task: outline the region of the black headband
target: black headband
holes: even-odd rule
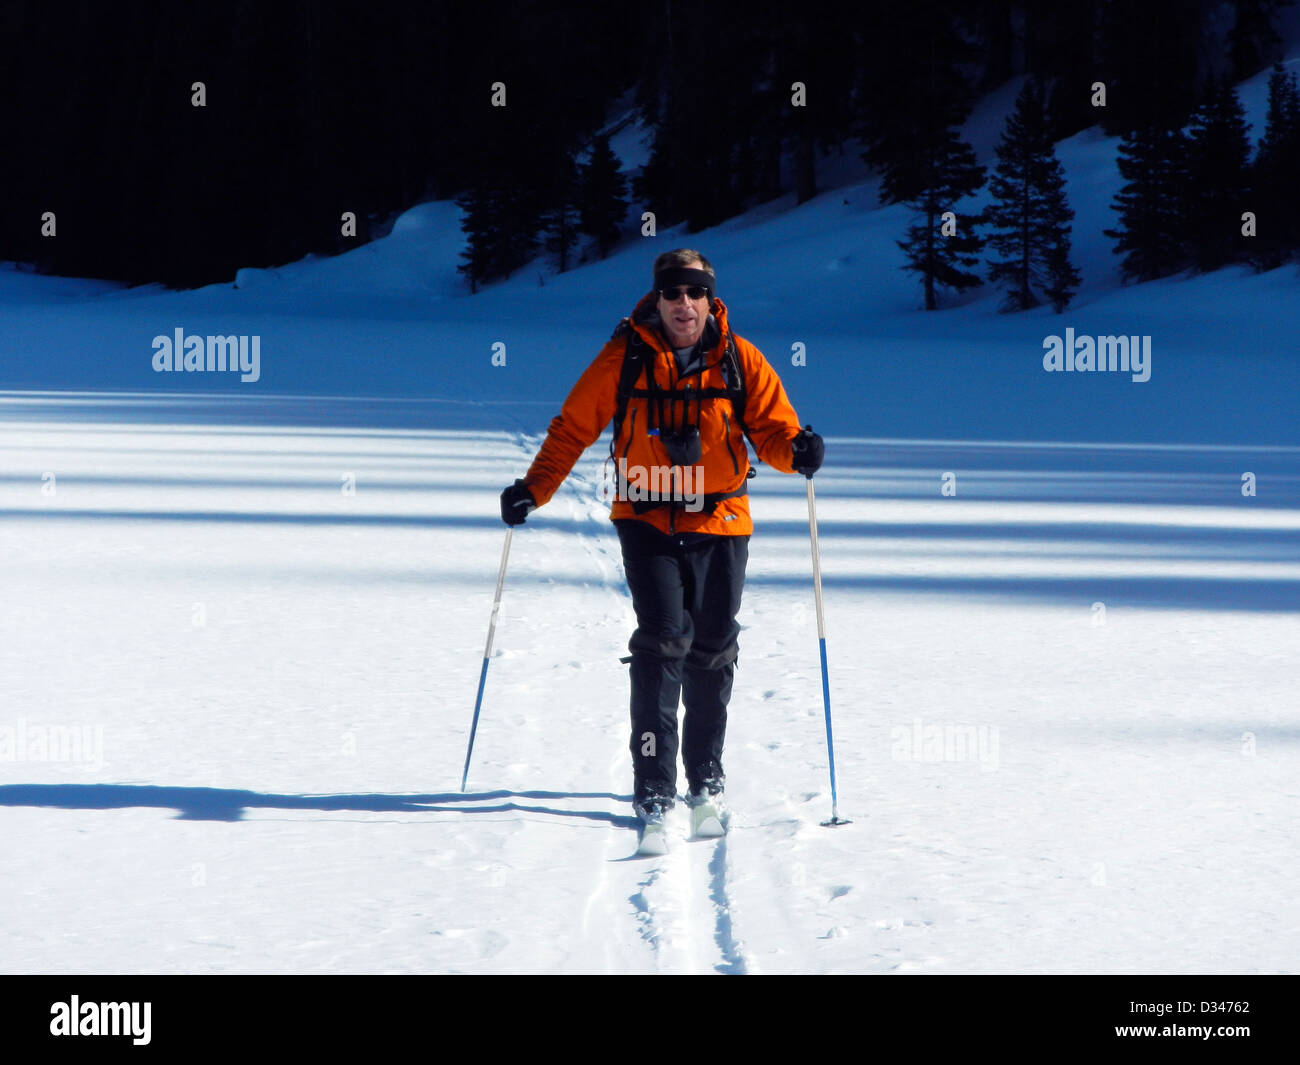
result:
[[[676,267],[669,267],[655,273],[654,278],[655,291],[660,292],[666,288],[677,286],[701,286],[707,289],[711,298],[715,289],[715,278],[705,271],[700,269]]]

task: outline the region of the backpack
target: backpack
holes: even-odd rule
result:
[[[620,436],[629,401],[632,397],[645,398],[651,403],[664,403],[665,391],[655,385],[652,374],[645,377],[649,387],[636,387],[650,364],[653,351],[628,319],[623,319],[612,336],[627,335],[626,346],[617,386],[616,403],[610,447],[610,459],[616,458],[615,450]],[[698,404],[705,398],[725,397],[729,400],[733,415],[745,438],[753,446],[744,416],[747,396],[744,374],[733,337],[728,331],[721,362],[725,388],[688,388],[672,392],[672,401],[685,403],[688,410],[691,399]],[[707,512],[712,513],[717,504],[725,499],[747,494],[747,480],[756,476],[756,471],[746,452],[747,469],[746,480],[734,491],[704,495],[704,504]],[[655,501],[632,503],[636,512],[640,513],[663,504]]]
[[[629,400],[634,397],[656,400],[662,397],[663,391],[657,388],[636,387],[646,369],[652,351],[628,319],[624,319],[615,331],[614,336],[627,335],[626,348],[617,386],[616,409],[612,423],[611,458],[621,432]],[[725,388],[687,388],[674,393],[673,398],[688,404],[692,400],[699,401],[706,398],[725,397],[730,401],[732,412],[746,439],[753,445],[745,420],[747,394],[743,371],[733,337],[728,333],[721,364]],[[756,476],[751,463],[748,476]]]

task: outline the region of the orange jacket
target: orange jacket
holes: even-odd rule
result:
[[[729,535],[749,535],[753,529],[746,494],[719,501],[710,515],[700,496],[733,491],[745,483],[749,465],[743,433],[725,395],[700,400],[698,418],[702,455],[695,468],[673,467],[660,439],[646,430],[656,424],[647,397],[629,397],[619,439],[614,442],[616,495],[611,508],[611,520],[639,517],[665,532],[702,532]],[[597,440],[616,413],[618,382],[627,346],[626,335],[616,335],[604,347],[574,386],[523,480],[539,506],[550,500],[583,452]],[[755,346],[732,334],[747,390],[744,419],[760,460],[785,473],[793,473],[791,443],[801,430],[798,418],[774,369]],[[715,297],[711,310],[721,334],[701,373],[678,379],[676,359],[663,334],[650,322],[657,297],[652,291],[639,302],[629,322],[651,349],[646,361],[652,365],[657,388],[672,392],[685,388],[726,388],[721,366],[729,329],[725,306]],[[638,514],[631,499],[654,490],[678,499]],[[668,403],[674,418],[682,417],[682,401]],[[688,422],[695,421],[696,401],[689,402]],[[623,473],[632,488],[624,493]],[[645,387],[644,375],[637,387]]]

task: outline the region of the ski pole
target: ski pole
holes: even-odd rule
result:
[[[514,526],[509,526],[507,530],[500,563],[481,673],[478,688],[467,752],[460,791],[465,791],[468,772],[483,696],[496,623],[498,615],[512,534]]]
[[[807,492],[817,624],[820,652],[822,683],[832,799],[832,818],[821,825],[829,827],[852,823],[848,820],[840,818],[838,814],[828,673],[818,540],[815,510],[815,501],[812,476],[807,476]]]

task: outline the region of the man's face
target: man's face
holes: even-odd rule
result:
[[[693,346],[700,338],[706,325],[710,307],[707,293],[698,299],[692,299],[682,290],[687,286],[672,286],[679,291],[678,298],[670,302],[664,298],[662,291],[658,296],[657,306],[667,338],[674,349]],[[686,265],[691,269],[703,269],[703,265],[698,260]]]

